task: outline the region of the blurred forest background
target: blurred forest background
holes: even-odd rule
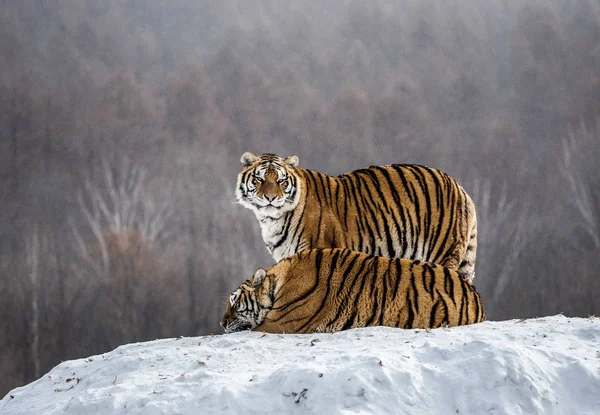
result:
[[[600,313],[600,4],[597,0],[399,1],[362,1],[54,0],[3,1],[0,10],[0,393],[35,379],[63,360],[104,352],[126,342],[221,332],[218,325],[228,293],[260,266],[272,265],[253,213],[234,203],[234,187],[243,151],[299,156],[301,166],[334,175],[374,164],[419,163],[442,169],[456,178],[472,196],[478,208],[479,245],[475,284],[482,294],[490,320],[564,313],[572,317]]]

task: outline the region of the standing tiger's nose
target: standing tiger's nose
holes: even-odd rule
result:
[[[273,194],[274,195],[269,195],[265,193],[265,199],[266,199],[270,202],[271,202],[276,199],[277,199],[277,193]]]

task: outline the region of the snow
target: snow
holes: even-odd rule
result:
[[[349,330],[335,334],[279,335],[254,332],[163,340],[124,345],[110,352],[88,358],[63,362],[37,381],[13,390],[0,401],[0,414],[194,414],[225,413],[236,414],[303,413],[348,414],[354,413],[463,414],[600,414],[600,318],[570,318],[559,315],[536,319],[487,322],[470,326],[430,330],[405,330],[382,327]]]

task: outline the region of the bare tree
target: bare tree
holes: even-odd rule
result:
[[[517,200],[509,198],[506,185],[495,185],[490,179],[483,181],[476,180],[474,185],[470,186],[472,196],[477,207],[478,227],[478,237],[477,266],[475,284],[486,293],[485,298],[490,314],[493,319],[496,303],[504,298],[505,292],[508,286],[522,283],[514,280],[519,278],[519,259],[523,254],[529,240],[535,233],[537,225],[535,219],[528,215],[528,210]]]
[[[567,136],[563,138],[562,155],[559,166],[563,176],[567,181],[572,197],[569,199],[579,218],[578,224],[580,228],[590,239],[596,249],[600,248],[600,177],[598,173],[598,157],[600,157],[600,122],[595,130],[589,131],[582,122],[580,126],[576,131],[571,130]]]
[[[86,307],[105,312],[112,316],[109,320],[113,322],[113,327],[104,327],[109,331],[118,331],[120,341],[130,341],[143,336],[145,319],[143,310],[148,298],[142,293],[147,292],[149,288],[139,289],[140,282],[145,278],[148,287],[154,287],[151,283],[153,272],[159,272],[152,264],[157,260],[156,253],[168,234],[168,223],[172,210],[171,201],[168,196],[159,201],[151,195],[151,188],[145,171],[124,158],[115,166],[103,161],[101,182],[85,181],[84,188],[78,197],[79,205],[87,226],[75,226],[75,218],[71,222],[82,266],[77,271],[85,275],[91,271],[91,275],[99,282],[99,289],[106,295],[87,297]],[[114,337],[108,332],[106,338]]]
[[[122,158],[117,166],[112,167],[104,158],[102,165],[102,183],[96,183],[86,180],[84,187],[85,192],[80,192],[78,196],[79,205],[101,255],[101,262],[91,253],[85,240],[76,226],[72,226],[83,259],[89,264],[101,275],[106,275],[110,265],[110,258],[106,235],[114,235],[118,238],[129,238],[128,231],[139,231],[145,243],[152,245],[167,237],[168,233],[166,226],[172,209],[169,197],[164,197],[159,202],[150,196],[150,191],[145,171],[141,167],[133,165],[128,159]]]

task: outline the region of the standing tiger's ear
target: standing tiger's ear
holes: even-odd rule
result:
[[[259,158],[251,152],[245,152],[241,157],[240,161],[245,165],[247,165],[253,162]]]
[[[262,284],[266,275],[266,271],[262,268],[258,268],[255,272],[253,277],[252,284],[253,287],[256,287]]]
[[[298,166],[299,162],[299,160],[298,156],[294,155],[289,157],[288,157],[283,161],[286,163],[290,166],[294,168]]]

